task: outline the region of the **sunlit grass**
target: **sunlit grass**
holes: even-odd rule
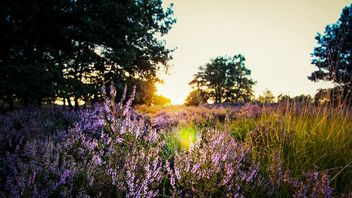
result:
[[[179,112],[183,110],[184,110],[184,106],[180,105],[174,105],[162,106],[156,105],[150,106],[144,105],[140,105],[136,107],[136,109],[137,111],[145,114],[154,114],[163,111],[175,112]]]
[[[246,141],[250,142],[253,146],[254,157],[261,161],[262,167],[271,166],[269,159],[273,153],[280,153],[283,161],[283,168],[288,171],[294,176],[299,177],[303,173],[316,168],[319,170],[328,170],[330,177],[330,181],[335,190],[349,193],[352,189],[352,123],[351,112],[346,108],[318,107],[312,110],[307,107],[303,107],[299,112],[293,109],[286,111],[279,108],[273,112],[263,115],[253,122],[246,120],[242,120],[238,125],[243,127],[238,130],[243,137],[244,131],[248,131],[248,121],[256,126],[250,133],[246,133]]]
[[[187,150],[190,148],[191,144],[194,144],[197,140],[197,130],[193,129],[195,128],[188,127],[184,127],[186,128],[181,128],[177,130],[176,129],[175,136],[176,144],[183,150]]]
[[[163,152],[163,156],[164,160],[169,160],[173,158],[176,150],[188,151],[191,145],[191,144],[195,144],[197,141],[198,136],[197,138],[198,133],[197,129],[192,125],[187,126],[181,126],[176,128],[168,133],[167,133],[163,135],[163,139],[165,140],[165,144]]]

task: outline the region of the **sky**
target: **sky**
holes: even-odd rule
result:
[[[173,2],[174,17],[178,20],[169,33],[164,37],[168,47],[176,49],[170,62],[171,68],[169,74],[162,73],[160,77],[164,80],[164,84],[157,84],[157,93],[171,99],[172,104],[182,104],[191,90],[189,83],[200,66],[205,64],[215,57],[224,55],[231,56],[241,53],[246,59],[245,66],[252,71],[251,78],[257,82],[254,88],[254,94],[258,97],[266,88],[272,91],[274,95],[285,94],[292,96],[303,94],[314,94],[318,88],[328,87],[332,84],[325,82],[314,83],[306,78],[317,68],[311,62],[311,53],[317,44],[314,38],[318,32],[323,33],[326,26],[337,21],[344,6],[351,5],[352,0],[217,0],[164,0],[165,7]]]

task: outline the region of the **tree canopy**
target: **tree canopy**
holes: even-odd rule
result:
[[[215,103],[230,102],[242,102],[249,101],[253,95],[252,86],[256,83],[248,77],[252,72],[247,68],[245,66],[245,57],[240,54],[232,57],[220,56],[214,59],[210,60],[210,62],[200,67],[199,68],[199,72],[194,75],[194,79],[190,83],[190,85],[197,89],[207,93],[210,99],[212,99]]]
[[[118,89],[122,90],[126,83],[136,85],[144,91],[146,85],[150,91],[155,90],[154,83],[159,80],[156,72],[161,69],[167,69],[172,50],[165,47],[165,41],[160,38],[167,33],[175,22],[171,5],[166,10],[162,8],[162,0],[139,1],[133,0],[118,1],[110,0],[89,1],[77,0],[64,0],[58,1],[54,0],[10,1],[6,0],[1,2],[0,15],[0,96],[11,104],[15,100],[19,100],[25,103],[41,102],[45,100],[54,100],[58,98],[67,98],[69,103],[73,97],[77,107],[79,99],[87,101],[99,98],[100,87],[105,83],[113,82]],[[152,100],[151,96],[143,95],[140,101]]]
[[[197,106],[204,103],[207,103],[208,98],[209,99],[208,95],[205,91],[199,90],[198,89],[196,90],[191,91],[185,100],[185,105],[188,106]]]
[[[324,34],[318,33],[315,38],[318,44],[314,49],[312,56],[313,58],[312,63],[319,68],[318,70],[313,72],[308,78],[313,81],[324,80],[333,82],[336,86],[336,90],[346,99],[351,99],[352,90],[352,19],[352,9],[351,5],[344,8],[338,21],[334,24],[326,26]]]
[[[160,95],[154,95],[152,104],[160,106],[170,105],[171,104],[171,100],[168,98],[164,96]]]

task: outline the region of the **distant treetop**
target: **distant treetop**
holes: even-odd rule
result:
[[[229,102],[245,102],[250,100],[253,95],[252,87],[256,82],[249,78],[251,71],[245,67],[245,56],[239,54],[232,57],[222,56],[217,57],[199,68],[199,72],[194,75],[194,78],[189,84],[198,90],[201,90],[202,94],[202,98],[205,98],[204,93],[206,93],[210,99],[216,103]]]

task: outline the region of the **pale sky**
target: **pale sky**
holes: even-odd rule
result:
[[[231,56],[240,53],[246,57],[246,66],[252,71],[251,78],[257,82],[254,88],[255,96],[259,95],[266,89],[271,90],[276,97],[281,93],[293,96],[304,94],[314,94],[318,88],[329,86],[327,82],[314,83],[306,78],[316,67],[311,64],[311,54],[316,44],[315,35],[319,32],[323,33],[326,25],[336,23],[344,6],[351,4],[351,0],[166,0],[164,4],[174,3],[174,16],[177,20],[169,34],[165,36],[168,48],[177,48],[173,55],[173,60],[169,62],[172,66],[170,75],[162,75],[164,85],[157,85],[158,93],[171,99],[173,104],[182,104],[191,90],[188,84],[192,79],[194,74],[198,71],[198,67],[221,55]]]

